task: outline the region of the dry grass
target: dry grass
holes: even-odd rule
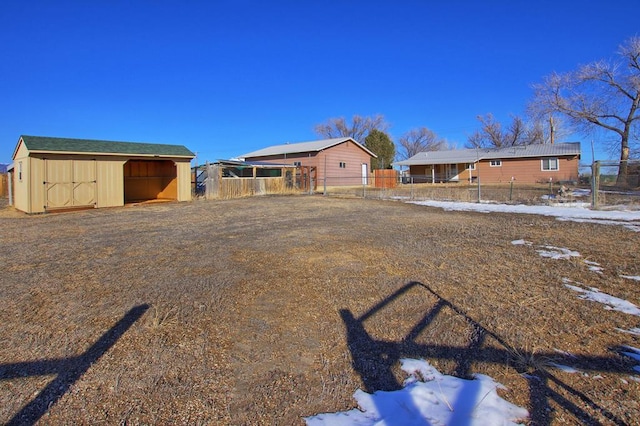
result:
[[[147,306],[146,311],[77,376],[42,413],[43,424],[297,424],[304,415],[352,408],[355,389],[394,389],[402,384],[399,357],[425,357],[444,373],[461,375],[489,374],[510,389],[501,394],[512,402],[529,408],[535,423],[634,423],[640,415],[640,383],[631,379],[633,363],[610,350],[621,345],[639,346],[638,338],[615,330],[638,327],[638,318],[603,309],[601,305],[581,300],[562,285],[563,277],[637,303],[640,295],[638,284],[618,275],[640,275],[637,234],[620,227],[562,222],[540,216],[458,213],[388,201],[292,196],[142,206],[27,217],[6,208],[0,211],[2,235],[0,302],[0,424],[10,421],[51,382],[87,358],[87,351],[133,307]],[[552,245],[576,250],[605,269],[603,274],[593,273],[584,262],[544,259],[535,252],[537,245]],[[578,366],[582,373],[568,374],[550,367],[553,362]],[[513,246],[517,238],[533,242],[534,246]]]

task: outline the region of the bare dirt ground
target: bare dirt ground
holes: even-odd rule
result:
[[[303,196],[147,205],[26,217],[8,207],[0,208],[0,304],[0,423],[91,424],[303,424],[303,416],[354,408],[353,391],[397,390],[404,379],[398,360],[404,357],[426,358],[444,374],[469,377],[474,373],[486,373],[509,388],[501,396],[530,410],[530,424],[634,424],[640,417],[640,384],[633,372],[634,362],[618,354],[622,345],[640,346],[637,336],[618,331],[640,326],[638,317],[603,309],[603,305],[583,300],[563,285],[563,278],[639,304],[639,283],[619,276],[640,274],[639,235],[623,227],[563,222],[538,216],[458,213],[397,202]],[[544,244],[580,251],[581,258],[558,260],[541,257],[535,250]],[[571,374],[551,367],[553,362],[575,366],[580,372]],[[603,273],[592,272],[584,260],[600,263]],[[518,238],[532,242],[532,246],[512,245]]]

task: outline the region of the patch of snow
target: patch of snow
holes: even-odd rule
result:
[[[558,353],[563,355],[564,356],[573,358],[577,358],[576,355],[572,354],[572,353],[555,348],[554,347],[554,351]]]
[[[573,374],[574,373],[579,373],[580,371],[572,367],[560,364],[554,363],[550,363],[551,366],[564,372]]]
[[[473,380],[466,380],[442,374],[425,360],[403,359],[400,367],[410,376],[405,380],[403,389],[389,392],[380,391],[370,394],[358,389],[354,396],[360,408],[344,412],[320,414],[305,418],[307,425],[354,425],[417,424],[421,425],[438,424],[442,425],[451,424],[479,425],[494,424],[506,425],[525,420],[528,416],[528,411],[501,398],[495,390],[505,388],[487,375],[476,374]]]
[[[541,255],[539,256],[555,259],[569,259],[572,257],[579,257],[581,256],[579,252],[570,250],[566,248],[562,248],[553,246],[539,246],[546,250],[535,250]]]
[[[598,302],[606,305],[604,309],[614,310],[633,315],[640,316],[640,308],[628,301],[601,292],[596,288],[591,288],[588,290],[569,284],[565,283],[565,287],[583,294],[579,297],[582,299]]]
[[[588,265],[588,269],[594,272],[601,273],[602,273],[603,269],[600,265],[599,263],[593,261],[585,260],[583,262]]]
[[[616,330],[621,332],[630,334],[638,336],[640,336],[640,328],[632,328],[629,330],[625,330],[618,328],[616,328]]]
[[[640,361],[640,349],[630,346],[625,346],[627,345],[623,346],[622,347],[627,350],[626,351],[622,351],[621,353],[637,361]],[[634,371],[640,373],[640,365],[638,365],[633,367]]]
[[[556,207],[550,206],[511,205],[501,204],[479,203],[462,202],[440,201],[426,200],[428,201],[410,201],[410,203],[440,208],[450,211],[473,211],[487,213],[495,212],[500,213],[537,214],[551,217],[555,217],[560,220],[596,223],[600,224],[625,226],[630,229],[640,233],[640,211],[622,210],[591,210],[587,208],[578,206],[572,207],[568,207],[561,205]]]
[[[590,219],[568,218],[561,217],[557,217],[557,220],[562,221],[571,221],[581,223],[591,223],[605,225],[613,225],[622,226],[635,232],[640,232],[640,225],[637,225],[632,222],[626,222],[611,220]]]
[[[531,242],[521,239],[519,240],[517,240],[511,241],[512,246],[513,245],[524,245],[531,246],[532,244]]]
[[[620,277],[627,279],[633,280],[640,281],[640,276],[634,276],[624,275],[620,275]]]

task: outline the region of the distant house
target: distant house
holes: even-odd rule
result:
[[[513,179],[520,183],[561,182],[578,181],[578,170],[580,155],[580,143],[558,143],[556,144],[540,144],[490,149],[473,149],[438,151],[421,152],[406,160],[393,163],[397,167],[408,167],[408,175],[412,177],[414,182],[472,182],[480,178],[482,183],[493,183],[508,182]]]
[[[242,155],[239,159],[249,162],[255,162],[283,164],[289,164],[299,167],[307,167],[315,169],[316,182],[324,182],[325,176],[327,186],[363,185],[369,183],[370,164],[372,158],[378,158],[375,154],[350,137],[338,138],[287,144],[272,146]]]
[[[191,200],[191,185],[190,162],[195,155],[182,145],[172,145],[30,136],[20,136],[13,154],[13,181],[15,208],[28,213],[39,213],[59,209],[121,206],[128,202],[144,201],[162,199],[182,201]]]

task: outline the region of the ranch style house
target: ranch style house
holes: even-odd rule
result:
[[[541,144],[508,147],[504,148],[486,148],[455,150],[421,152],[406,160],[396,162],[392,165],[402,169],[408,167],[404,174],[405,179],[410,178],[416,183],[423,182],[437,183],[454,182],[475,182],[479,177],[482,183],[502,183],[514,180],[521,183],[564,182],[577,182],[579,176],[580,142],[573,143]]]

